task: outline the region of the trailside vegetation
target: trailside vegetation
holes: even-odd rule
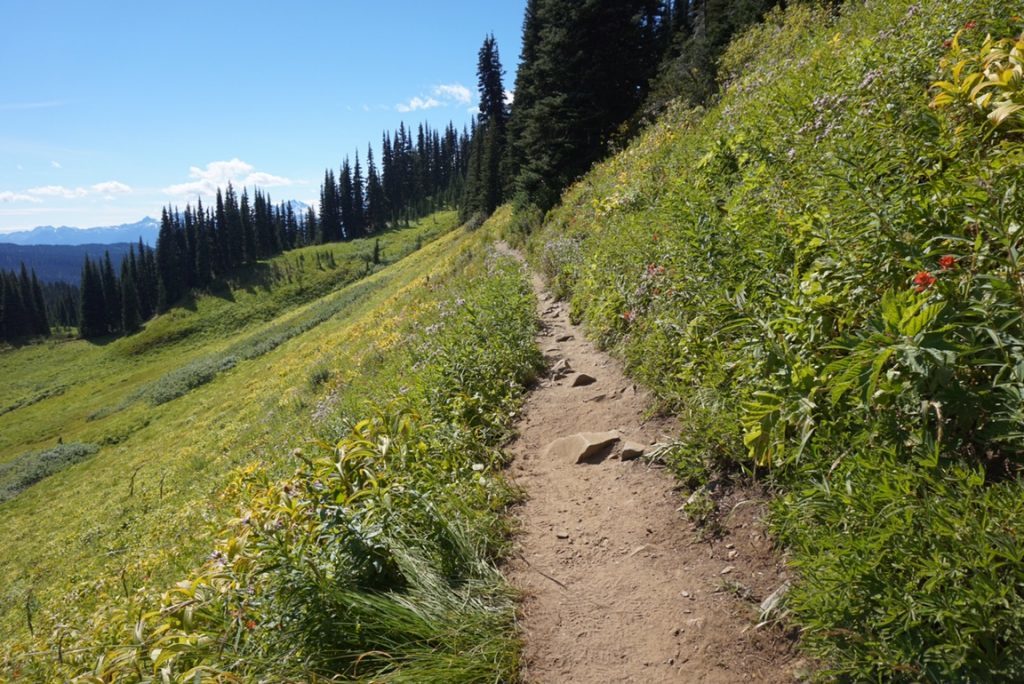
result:
[[[1024,23],[1006,4],[989,0],[896,0],[831,8],[793,5],[736,38],[718,62],[720,94],[705,111],[678,104],[631,145],[573,186],[530,240],[533,257],[595,338],[624,357],[635,375],[655,388],[686,426],[668,459],[690,485],[707,494],[716,472],[743,469],[776,487],[772,524],[797,578],[777,613],[765,616],[800,627],[802,647],[822,665],[821,676],[848,681],[1018,681],[1024,678],[1024,487],[1024,333],[1022,268],[1024,157],[1021,72]]]

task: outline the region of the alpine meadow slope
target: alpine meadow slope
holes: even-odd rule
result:
[[[851,681],[1018,681],[1024,677],[1024,490],[1020,477],[1024,407],[1024,230],[1024,121],[1020,116],[1023,19],[995,0],[848,2],[836,11],[795,4],[738,37],[721,60],[722,95],[706,109],[673,108],[623,151],[597,166],[566,192],[561,203],[527,239],[532,259],[595,339],[621,356],[635,376],[655,389],[684,427],[669,460],[689,486],[705,494],[710,471],[741,469],[770,483],[778,493],[772,517],[775,534],[798,578],[772,619],[799,626],[802,646],[822,664],[821,676]]]

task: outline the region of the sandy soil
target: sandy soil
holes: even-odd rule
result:
[[[566,360],[572,371],[563,378],[547,377],[528,397],[516,440],[508,447],[515,456],[508,475],[524,489],[529,499],[514,511],[521,526],[517,552],[505,570],[523,594],[520,616],[525,645],[522,679],[529,682],[788,682],[802,666],[791,641],[776,627],[757,628],[760,601],[786,581],[784,566],[774,554],[761,519],[765,512],[765,498],[752,489],[733,489],[722,497],[724,535],[712,541],[703,541],[678,508],[686,501],[670,473],[643,460],[623,461],[617,457],[625,440],[652,445],[679,433],[673,418],[649,418],[650,396],[625,377],[618,363],[585,340],[582,332],[569,323],[565,304],[553,302],[535,277],[544,327],[537,341],[553,367]],[[612,449],[578,465],[574,459],[545,458],[545,449],[553,440],[580,432],[618,430],[624,439]],[[592,375],[596,383],[571,387],[576,372]]]

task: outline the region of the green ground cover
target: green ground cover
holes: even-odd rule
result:
[[[627,148],[577,183],[528,241],[534,262],[545,271],[593,336],[626,359],[632,372],[655,388],[686,428],[670,459],[682,475],[697,489],[717,470],[745,469],[778,489],[773,524],[798,578],[785,603],[786,618],[802,630],[802,645],[824,664],[822,676],[859,681],[1006,681],[1024,678],[1024,541],[1021,536],[1024,393],[1024,280],[1022,276],[1024,141],[1012,102],[1021,96],[1020,45],[988,46],[985,40],[1020,36],[1024,23],[1003,3],[984,0],[846,3],[838,14],[797,4],[736,40],[722,61],[723,97],[707,110],[674,110]],[[960,94],[933,102],[940,91]]]

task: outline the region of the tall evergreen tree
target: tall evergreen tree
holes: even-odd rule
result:
[[[135,331],[141,325],[141,317],[139,309],[139,301],[136,286],[136,280],[131,271],[130,263],[126,260],[122,262],[120,275],[121,293],[121,320],[120,329],[127,333]]]
[[[387,214],[386,201],[383,186],[374,161],[372,147],[368,145],[367,154],[366,219],[370,232],[378,232],[386,227]]]
[[[343,163],[338,178],[338,198],[344,239],[348,240],[354,238],[353,231],[354,210],[353,203],[353,187],[350,163],[347,157]]]
[[[563,188],[588,169],[604,153],[617,128],[634,113],[644,98],[664,42],[649,28],[650,17],[665,16],[665,3],[652,0],[529,0],[524,28],[522,56],[516,82],[515,104],[510,122],[513,140],[513,165],[517,173],[516,188],[527,200],[546,210],[555,204]]]
[[[105,335],[107,331],[107,318],[101,276],[96,266],[87,256],[84,260],[80,288],[79,334],[82,338],[91,339]]]
[[[35,334],[45,336],[49,336],[51,331],[43,291],[34,269],[31,271],[31,286],[33,326]]]
[[[100,272],[104,303],[106,332],[115,333],[120,330],[122,314],[121,307],[121,296],[119,284],[113,268],[112,261],[107,250],[102,261]]]
[[[467,172],[462,214],[464,219],[477,212],[489,216],[503,200],[505,184],[503,170],[508,166],[505,162],[506,132],[508,114],[502,77],[503,73],[497,45],[493,35],[488,35],[479,51],[478,68],[479,114],[471,146],[469,168]]]
[[[366,211],[364,181],[358,151],[356,151],[352,179],[352,229],[353,237],[363,237],[366,233],[366,220],[365,215]]]
[[[157,311],[164,311],[168,309],[184,295],[185,289],[183,277],[182,258],[177,232],[177,228],[169,210],[163,209],[161,219],[161,226],[158,236],[156,251],[157,299]],[[229,189],[228,197],[232,194]]]

